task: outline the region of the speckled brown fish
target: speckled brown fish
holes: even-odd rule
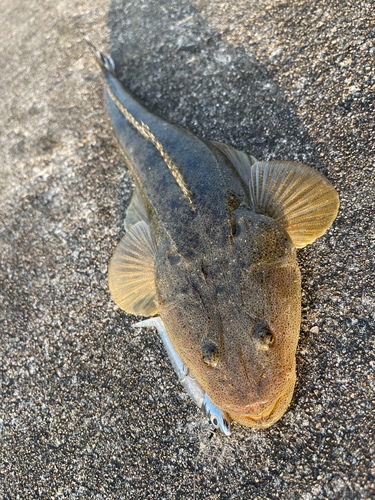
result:
[[[261,428],[269,427],[284,414],[292,397],[296,379],[295,356],[300,326],[301,281],[295,250],[311,243],[329,228],[337,215],[339,200],[335,189],[321,173],[300,163],[280,161],[258,161],[253,157],[223,144],[199,139],[190,132],[155,115],[125,89],[116,78],[112,61],[94,50],[104,76],[106,105],[113,128],[136,185],[125,223],[127,232],[114,252],[109,269],[109,286],[115,302],[128,313],[146,316],[160,315],[174,349],[212,401],[215,406],[243,425]]]

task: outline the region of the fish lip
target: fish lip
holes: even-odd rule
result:
[[[246,409],[246,407],[240,408],[232,407],[228,405],[224,406],[224,410],[229,413],[232,414],[253,419],[254,420],[259,420],[269,415],[272,411],[279,400],[283,396],[284,392],[274,400],[268,405],[259,413],[251,413],[251,409]]]
[[[252,413],[244,407],[245,408],[237,408],[226,405],[222,408],[231,415],[236,415],[240,417],[244,417],[252,420],[257,423],[266,425],[269,420],[272,419],[274,411],[287,393],[290,389],[290,385],[294,385],[293,377],[290,374],[287,379],[283,386],[282,392],[274,399],[262,403],[270,402],[261,412],[257,413]],[[249,405],[250,407],[255,405]]]
[[[296,380],[296,375],[295,371],[291,373],[291,377],[288,377],[289,381],[287,382],[283,391],[275,401],[273,405],[270,405],[267,412],[267,416],[264,411],[261,415],[253,415],[253,416],[246,414],[232,413],[228,412],[229,416],[235,421],[242,425],[254,428],[263,429],[269,428],[283,416],[287,409],[292,399]]]

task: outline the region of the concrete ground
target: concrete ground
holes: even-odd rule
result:
[[[0,117],[0,499],[305,499],[375,499],[374,290],[374,6],[369,2],[353,1],[197,0],[56,0],[3,0],[0,5],[1,32]],[[303,278],[303,318],[297,358],[298,381],[292,404],[283,418],[267,431],[234,426],[231,438],[216,434],[180,387],[156,333],[132,329],[135,318],[122,313],[111,300],[107,286],[107,263],[123,231],[122,220],[131,195],[132,181],[114,140],[104,111],[101,79],[81,34],[87,34],[99,48],[112,54],[123,82],[153,110],[206,138],[222,141],[262,159],[287,159],[305,162],[325,173],[340,193],[341,209],[331,231],[298,254]]]

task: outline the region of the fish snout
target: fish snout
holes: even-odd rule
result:
[[[224,405],[227,412],[233,414],[241,415],[241,416],[257,420],[260,419],[267,419],[274,409],[277,404],[290,389],[290,387],[294,387],[295,379],[295,374],[292,370],[284,375],[283,379],[274,384],[272,388],[266,386],[261,389],[263,390],[253,391],[251,395],[242,394],[242,398],[237,398],[237,401]]]
[[[246,426],[258,428],[267,428],[277,421],[285,412],[292,398],[296,377],[295,373],[291,372],[286,378],[283,385],[279,385],[279,389],[283,388],[282,392],[278,394],[278,397],[272,397],[266,401],[257,401],[247,405],[242,409],[236,408],[231,411],[227,410],[230,416],[234,421]]]

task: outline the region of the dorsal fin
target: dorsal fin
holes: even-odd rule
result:
[[[137,185],[134,190],[130,204],[126,212],[126,217],[124,223],[125,230],[129,231],[132,226],[138,222],[143,221],[149,225],[149,221],[147,213],[140,191]]]
[[[149,316],[157,314],[154,269],[155,256],[157,251],[156,243],[152,232],[148,224],[143,221],[140,221],[133,225],[122,239],[116,248],[109,265],[108,277],[109,281],[109,286],[112,297],[119,307],[129,313],[137,315]]]
[[[251,168],[258,160],[254,157],[236,149],[221,143],[215,141],[211,141],[229,160],[233,165],[240,176],[247,186],[249,182]]]
[[[312,168],[296,162],[278,161],[264,161],[255,163],[251,168],[249,186],[250,198],[253,210],[258,210],[272,218],[282,227],[286,230],[297,248],[301,248],[309,244],[322,235],[331,226],[337,215],[339,204],[338,194],[332,185],[324,175]]]

